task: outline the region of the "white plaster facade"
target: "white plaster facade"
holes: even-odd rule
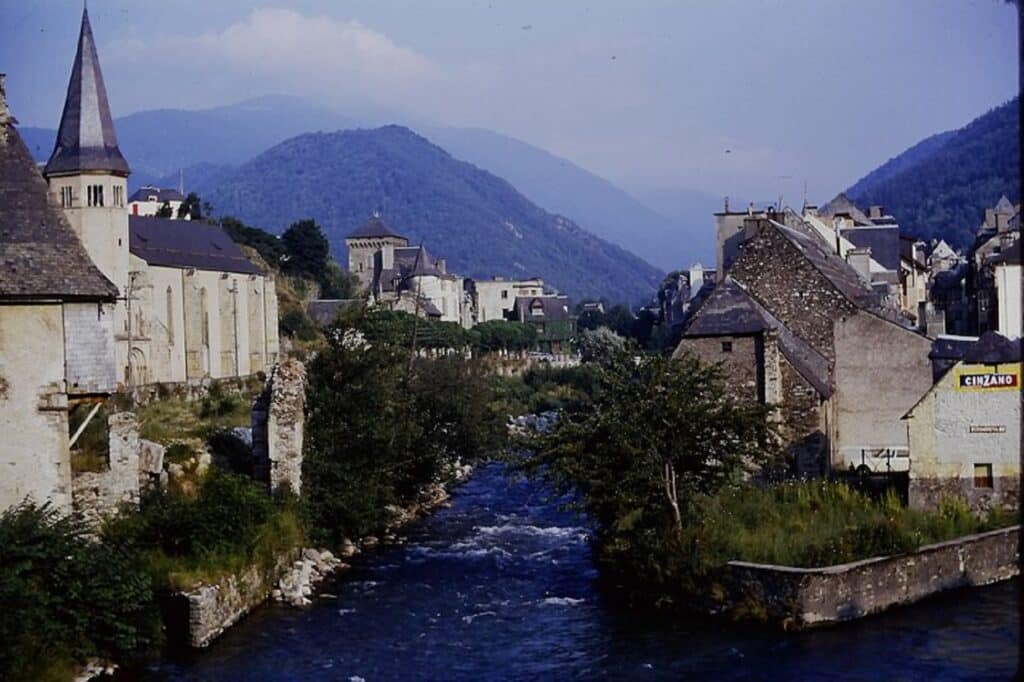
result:
[[[495,278],[490,280],[474,280],[476,316],[476,323],[507,319],[514,311],[516,298],[540,296],[544,294],[544,284],[542,278],[534,278],[523,280],[509,280],[501,278]]]
[[[1010,339],[1016,339],[1021,337],[1022,326],[1021,267],[1020,263],[997,263],[994,270],[994,282],[997,293],[998,311],[998,333]]]

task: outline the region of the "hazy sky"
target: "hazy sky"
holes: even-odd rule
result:
[[[812,200],[823,201],[893,155],[930,134],[957,127],[1013,96],[1018,86],[1016,10],[1003,0],[648,0],[582,1],[414,0],[250,2],[243,0],[92,0],[90,12],[114,116],[151,108],[202,108],[266,94],[299,94],[341,108],[384,108],[450,125],[490,128],[533,143],[627,187],[677,186],[761,199],[784,193],[789,204],[798,204],[806,178]],[[0,71],[7,71],[9,100],[22,125],[57,126],[75,46],[82,3],[53,0],[0,0]]]

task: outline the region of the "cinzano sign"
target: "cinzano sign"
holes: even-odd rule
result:
[[[993,391],[1020,390],[1020,364],[987,367],[983,366],[959,367],[956,376],[956,390],[961,391]]]

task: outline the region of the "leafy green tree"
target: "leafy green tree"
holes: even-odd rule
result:
[[[160,218],[172,218],[174,214],[169,202],[165,201],[155,213],[155,217]]]
[[[280,267],[286,254],[285,247],[279,238],[269,233],[254,227],[248,226],[238,219],[227,215],[220,220],[220,225],[236,243],[254,248],[268,264],[274,267]]]
[[[533,436],[525,445],[536,453],[519,463],[526,472],[544,477],[558,493],[577,493],[580,506],[597,524],[598,558],[603,567],[651,584],[667,584],[685,574],[685,563],[700,549],[687,545],[685,527],[694,520],[694,496],[715,491],[776,456],[778,442],[766,407],[735,401],[725,393],[721,370],[688,356],[677,360],[648,355],[638,362],[624,356],[602,371],[600,389],[587,409],[563,413],[554,430]]]
[[[179,206],[177,212],[177,218],[182,219],[188,217],[192,220],[202,220],[203,216],[203,212],[201,206],[201,200],[195,192],[190,192],[184,200]]]
[[[601,364],[607,364],[613,362],[627,350],[627,340],[606,327],[585,330],[579,335],[578,348],[581,358],[585,362],[595,362]]]
[[[287,257],[283,267],[287,273],[295,275],[303,275],[319,278],[322,274],[329,260],[330,250],[329,243],[321,228],[315,221],[307,219],[295,222],[282,234],[281,238]]]

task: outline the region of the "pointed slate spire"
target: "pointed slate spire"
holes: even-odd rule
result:
[[[129,166],[119,150],[88,14],[87,7],[83,13],[77,52],[73,66],[55,148],[44,170],[45,175],[71,173],[88,170],[108,172],[126,177],[130,172]]]

